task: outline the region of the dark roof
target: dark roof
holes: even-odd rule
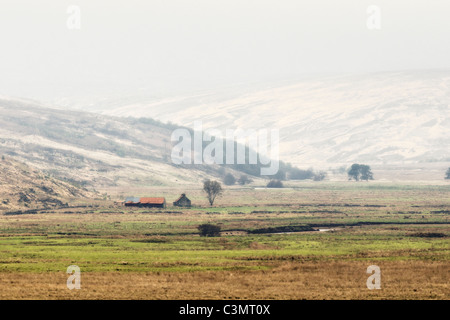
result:
[[[186,196],[186,194],[182,193],[184,194],[180,194],[182,195],[176,200],[173,202],[178,202],[179,201],[183,198],[187,198],[185,199],[189,200]]]

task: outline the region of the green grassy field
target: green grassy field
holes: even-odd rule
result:
[[[408,272],[407,264],[423,263],[425,267],[439,262],[445,267],[441,269],[443,280],[448,276],[450,255],[449,238],[450,186],[420,186],[361,184],[335,184],[330,183],[299,187],[288,190],[258,190],[231,188],[226,190],[224,196],[218,199],[214,207],[208,207],[199,189],[191,191],[195,206],[189,209],[169,207],[165,209],[126,208],[111,201],[99,201],[75,207],[28,214],[0,215],[0,275],[15,278],[25,274],[63,274],[69,265],[78,265],[84,274],[131,274],[186,274],[206,272],[265,272],[279,268],[287,264],[331,264],[335,263],[364,264],[401,264],[404,271]],[[204,222],[221,226],[221,237],[200,237],[196,227]],[[304,227],[311,231],[287,233],[252,233],[276,227]],[[442,283],[437,283],[436,290],[442,295]],[[9,285],[3,284],[1,289],[8,291]],[[400,294],[394,298],[405,297]]]

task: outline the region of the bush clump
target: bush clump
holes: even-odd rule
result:
[[[278,180],[272,180],[267,184],[267,188],[283,188],[283,184],[282,181]]]
[[[198,226],[198,231],[199,229],[200,236],[209,237],[215,237],[220,236],[221,227],[216,225],[208,224],[203,224]]]

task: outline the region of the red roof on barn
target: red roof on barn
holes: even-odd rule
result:
[[[140,198],[140,203],[143,204],[164,204],[165,202],[165,198],[157,197],[159,198],[153,197],[142,197],[144,198]]]

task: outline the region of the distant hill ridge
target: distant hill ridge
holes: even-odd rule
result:
[[[214,177],[221,180],[226,172],[232,172],[238,178],[244,173],[258,175],[260,170],[253,165],[236,165],[226,169],[217,165],[175,165],[171,160],[172,146],[171,135],[174,129],[180,127],[148,118],[124,118],[86,112],[55,109],[43,107],[37,103],[14,99],[2,98],[0,102],[0,154],[7,155],[34,166],[44,172],[77,185],[95,188],[129,186],[168,186],[188,184],[201,184],[204,179]]]
[[[317,76],[294,81],[249,86],[246,90],[244,86],[172,98],[136,101],[129,105],[125,99],[120,106],[120,100],[105,101],[117,107],[104,107],[102,112],[109,115],[141,117],[150,115],[156,119],[192,127],[195,120],[202,120],[204,128],[232,129],[237,128],[246,129],[272,128],[280,130],[280,159],[305,168],[310,166],[326,168],[330,166],[348,165],[352,163],[393,164],[450,161],[450,70],[420,70],[418,71],[389,72],[355,75]]]

